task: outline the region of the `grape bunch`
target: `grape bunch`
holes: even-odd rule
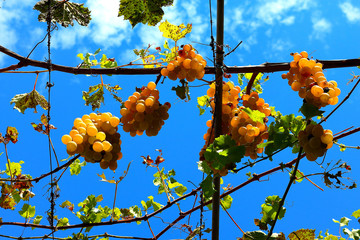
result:
[[[316,63],[314,59],[309,60],[307,52],[304,51],[300,53],[295,53],[291,54],[294,59],[290,64],[290,69],[288,73],[282,75],[282,79],[288,79],[288,83],[294,91],[298,91],[300,97],[304,99],[306,102],[319,108],[324,107],[328,105],[334,105],[338,103],[338,97],[342,91],[337,87],[337,82],[332,80],[333,81],[328,81],[324,75],[322,68],[322,63]]]
[[[69,134],[63,135],[61,139],[64,144],[66,144],[67,152],[70,155],[79,154],[84,158],[86,162],[90,162],[92,163],[99,162],[102,169],[108,169],[115,171],[117,168],[117,160],[122,159],[120,134],[117,132],[120,119],[110,113],[103,113],[101,114],[91,113],[88,115],[83,115],[82,118],[76,118],[74,121],[74,125]]]
[[[331,130],[324,130],[322,126],[319,124],[309,124],[306,128],[306,129],[299,132],[298,137],[300,146],[304,148],[303,149],[306,154],[307,159],[310,161],[314,161],[319,157],[323,156],[327,150],[331,148],[333,144],[333,134]]]
[[[251,92],[250,95],[246,94],[242,95],[243,105],[234,111],[235,113],[231,120],[230,124],[231,130],[231,134],[232,138],[236,141],[238,145],[245,146],[245,155],[253,159],[257,159],[258,155],[263,152],[263,148],[258,148],[257,145],[264,142],[269,136],[266,123],[267,122],[267,118],[271,113],[269,106],[269,104],[265,103],[264,99],[259,97],[258,92]],[[245,108],[249,108],[252,110],[257,110],[265,114],[264,122],[253,121],[245,111],[242,110]]]
[[[222,130],[223,134],[230,134],[230,123],[231,119],[234,114],[234,110],[236,110],[238,104],[240,99],[240,94],[241,90],[239,86],[235,86],[231,81],[227,82],[223,82],[222,97]],[[208,143],[212,143],[214,140],[214,132],[212,126],[212,120],[208,120],[206,124],[208,128],[207,132],[204,136],[204,140],[206,141],[205,145],[206,147]],[[212,83],[207,91],[207,95],[210,100],[210,105],[212,109],[212,113],[215,109],[215,104],[214,100],[215,92],[215,83]]]
[[[197,54],[195,49],[189,44],[183,46],[183,49],[179,50],[175,59],[169,62],[166,68],[161,69],[161,75],[167,77],[172,80],[181,79],[185,79],[190,82],[194,81],[196,79],[202,79],[205,73],[204,69],[207,63],[200,54]]]
[[[123,129],[125,132],[129,132],[131,136],[141,135],[145,132],[147,136],[156,136],[162,127],[164,123],[169,117],[168,110],[172,105],[168,102],[162,105],[159,102],[159,92],[156,88],[156,84],[153,82],[149,82],[147,86],[142,87],[140,90],[133,93],[124,104],[124,108],[121,108],[120,113],[122,116],[120,120],[123,125]]]

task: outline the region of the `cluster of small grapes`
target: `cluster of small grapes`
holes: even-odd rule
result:
[[[319,108],[324,107],[328,105],[334,105],[338,103],[338,97],[341,92],[337,85],[337,81],[328,81],[324,75],[322,68],[322,63],[316,63],[314,59],[309,60],[307,52],[303,51],[304,52],[291,54],[294,59],[290,64],[290,69],[288,73],[282,75],[282,79],[288,79],[288,83],[294,91],[298,91],[300,97],[305,99],[306,102],[315,106]]]
[[[117,132],[120,119],[110,113],[103,113],[101,114],[91,113],[88,115],[83,115],[82,118],[76,118],[74,121],[74,125],[70,133],[62,136],[62,141],[66,146],[68,155],[80,154],[83,158],[84,156],[86,162],[92,162],[90,163],[100,162],[100,167],[104,169],[108,168],[114,171],[117,169],[117,160],[122,159],[120,134]]]
[[[319,124],[311,124],[307,126],[305,130],[299,132],[298,137],[300,146],[304,148],[303,149],[306,154],[307,159],[311,161],[314,161],[319,157],[323,156],[327,150],[331,148],[333,144],[333,134],[331,130],[324,130],[322,126]]]
[[[170,80],[183,79],[187,79],[190,83],[196,79],[202,79],[205,73],[204,69],[207,63],[200,54],[196,54],[195,49],[189,44],[183,46],[183,48],[177,52],[178,56],[173,60],[168,63],[167,67],[162,69],[161,72],[162,76],[167,76]]]
[[[264,99],[259,97],[258,92],[252,92],[250,95],[246,94],[242,95],[243,105],[234,111],[234,115],[231,120],[230,124],[231,128],[231,134],[232,138],[236,141],[238,145],[244,145],[246,150],[245,156],[248,156],[252,159],[256,159],[259,154],[263,152],[263,148],[258,148],[257,145],[261,143],[269,137],[266,124],[267,118],[271,113],[271,109],[269,108],[269,104],[265,103]],[[241,110],[247,107],[253,110],[257,110],[265,114],[264,123],[254,121],[250,118],[246,112]]]
[[[143,87],[138,91],[134,92],[128,99],[124,104],[125,108],[121,108],[120,113],[122,116],[120,120],[123,125],[123,129],[125,132],[129,132],[131,136],[141,135],[145,132],[147,136],[156,136],[162,127],[164,123],[169,117],[168,110],[171,106],[168,102],[162,105],[159,102],[159,92],[156,88],[156,84],[153,82],[149,82],[147,87]]]
[[[241,90],[239,86],[234,86],[232,82],[223,82],[222,97],[222,130],[223,134],[230,134],[230,123],[231,119],[234,114],[233,110],[236,110],[240,99],[240,92]],[[206,124],[208,128],[207,132],[204,136],[204,140],[206,141],[205,146],[214,141],[214,135],[212,127],[212,120],[208,120]],[[215,83],[212,83],[207,91],[207,95],[210,100],[210,105],[212,109],[212,113],[215,109],[215,104],[214,100],[215,92]]]

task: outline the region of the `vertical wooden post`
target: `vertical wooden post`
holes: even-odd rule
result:
[[[217,0],[217,14],[216,37],[216,43],[215,47],[216,51],[216,61],[215,66],[216,70],[215,77],[216,81],[215,104],[214,121],[215,133],[215,137],[219,137],[222,133],[222,103],[223,67],[223,50],[224,28],[224,0]],[[212,240],[219,240],[219,235],[220,221],[219,223],[220,215],[220,176],[216,175],[218,176],[214,176],[214,184],[215,192],[213,195],[212,225]]]

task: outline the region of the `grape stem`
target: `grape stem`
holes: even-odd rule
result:
[[[160,179],[161,177],[162,184],[168,200],[168,203],[172,202],[171,201],[168,193],[168,189],[166,184],[165,183],[161,172],[157,164],[156,166],[157,170],[159,173]]]
[[[34,85],[33,91],[35,91],[36,86],[39,74],[40,73],[36,73],[36,79]]]
[[[8,164],[10,174],[11,182],[11,186],[12,184],[13,178],[11,168],[10,161],[8,156],[7,145],[5,141],[4,143],[6,156]]]
[[[246,90],[246,94],[250,95],[252,86],[256,78],[259,73],[260,72],[254,72],[252,75],[250,80],[247,85]]]

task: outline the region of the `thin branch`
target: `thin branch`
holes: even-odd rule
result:
[[[360,79],[359,79],[348,94],[347,95],[342,101],[342,102],[335,107],[326,117],[322,119],[319,123],[320,124],[328,119],[342,104],[348,99],[355,89],[359,83],[360,81]]]
[[[241,41],[234,47],[236,48],[234,48],[230,51],[224,55],[224,58],[233,52],[240,46],[243,41]]]
[[[222,203],[220,201],[220,203],[222,207],[233,222],[239,229],[244,235],[245,233],[241,228],[232,217],[225,207],[224,207]]]
[[[89,236],[87,237],[90,239],[100,237],[108,237],[120,239],[128,239],[147,240],[151,240],[151,238],[146,238],[130,236],[120,236],[104,233],[104,234]],[[0,237],[3,237],[13,239],[17,239],[17,240],[21,239],[25,240],[30,239],[47,239],[52,238],[58,240],[66,240],[70,239],[68,237],[64,238],[52,237],[48,235],[31,237],[20,237],[22,238],[12,236],[4,235],[0,234]]]
[[[76,67],[72,67],[55,64],[51,64],[52,71],[59,71],[74,74],[84,74],[88,75],[97,74],[128,75],[136,74],[139,75],[153,75],[159,74],[162,68],[113,68],[103,69],[99,68],[93,69],[80,69]],[[226,73],[249,73],[260,72],[264,73],[286,71],[290,69],[290,62],[282,62],[280,63],[265,63],[258,65],[245,66],[235,67],[227,67]],[[19,68],[27,66],[31,66],[43,68],[48,69],[48,63],[36,60],[28,59],[2,46],[0,46],[0,52],[5,54],[20,61],[20,63],[15,68]],[[331,68],[335,68],[352,67],[360,66],[360,59],[343,59],[339,60],[316,60],[323,64],[323,69]],[[215,68],[213,67],[205,67],[205,74],[215,74]]]

